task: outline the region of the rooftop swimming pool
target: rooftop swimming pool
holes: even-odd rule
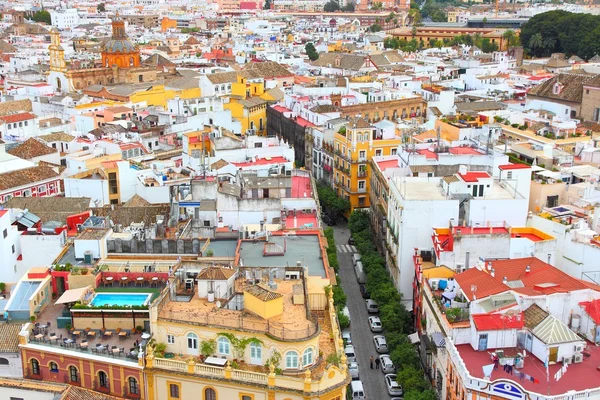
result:
[[[98,307],[101,306],[111,306],[115,305],[120,306],[139,306],[148,305],[152,297],[152,293],[97,293],[90,303],[90,306]]]

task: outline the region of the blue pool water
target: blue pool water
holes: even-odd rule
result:
[[[97,293],[90,303],[91,306],[101,306],[106,305],[110,306],[114,305],[123,306],[140,306],[146,304],[151,298],[152,294],[146,293]]]

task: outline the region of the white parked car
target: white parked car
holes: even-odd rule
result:
[[[397,375],[395,374],[389,374],[385,375],[385,380],[389,396],[402,396],[403,394],[403,389],[401,385],[396,381]]]
[[[347,361],[348,363],[357,361],[356,360],[356,356],[354,347],[351,345],[347,345],[344,350],[344,352],[347,358]]]
[[[370,316],[368,318],[370,330],[373,332],[382,332],[382,326],[380,318],[375,316]]]
[[[348,365],[348,369],[352,379],[354,380],[358,380],[359,378],[359,372],[358,363],[356,362],[350,362]]]
[[[389,355],[385,354],[383,354],[379,356],[380,364],[381,371],[385,374],[395,373],[396,369]]]
[[[373,340],[377,353],[387,353],[388,351],[388,346],[385,337],[382,335],[374,335]]]
[[[349,345],[352,344],[352,340],[350,331],[347,329],[346,329],[342,331],[342,338],[344,342],[345,345]]]

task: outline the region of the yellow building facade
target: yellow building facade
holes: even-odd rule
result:
[[[262,135],[266,135],[266,114],[268,99],[262,98],[269,96],[265,94],[264,83],[263,79],[249,79],[242,74],[238,74],[237,82],[233,83],[231,91],[230,101],[224,105],[224,108],[230,110],[233,117],[240,121],[242,126],[242,133],[246,133],[250,130],[253,130],[255,134]]]
[[[382,136],[374,126],[364,119],[352,119],[334,135],[334,188],[339,196],[348,199],[350,203],[350,213],[357,208],[370,208],[369,194],[370,190],[370,171],[369,160],[374,156],[383,156],[395,154],[402,139],[394,133],[390,136]]]
[[[275,280],[278,289],[272,290],[262,285],[248,284],[240,288],[245,278],[237,279],[224,269],[213,267],[211,278],[226,274],[225,279],[234,280],[242,309],[230,309],[222,303],[217,307],[206,298],[193,297],[189,303],[173,302],[166,297],[154,305],[158,311],[151,319],[153,338],[166,344],[165,352],[174,355],[170,358],[160,356],[149,350],[145,369],[149,400],[186,400],[191,398],[205,400],[344,400],[350,377],[347,370],[342,340],[331,293],[327,296],[322,292],[323,300],[300,305],[306,298],[302,289],[304,278],[293,281]],[[214,280],[215,294],[220,284]],[[317,315],[311,309],[322,308]]]

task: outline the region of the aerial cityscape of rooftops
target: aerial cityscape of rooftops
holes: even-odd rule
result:
[[[600,400],[600,0],[184,0],[46,1],[0,0],[0,400]]]

